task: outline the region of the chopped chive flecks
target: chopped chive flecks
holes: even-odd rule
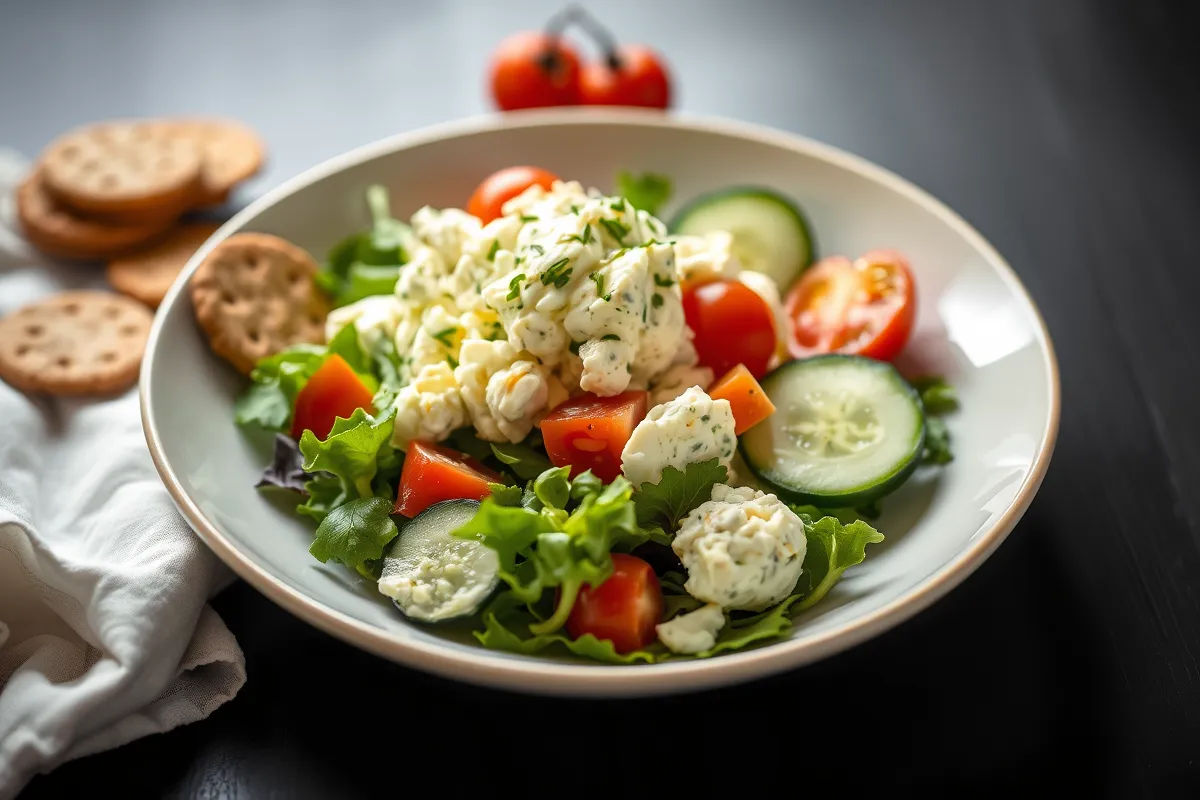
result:
[[[527,276],[523,273],[517,275],[510,281],[509,286],[510,290],[506,298],[509,302],[518,298],[520,294],[522,281],[523,282]]]
[[[549,285],[553,284],[556,288],[562,288],[569,282],[572,272],[569,258],[563,258],[553,264],[543,272],[540,278],[543,285]]]

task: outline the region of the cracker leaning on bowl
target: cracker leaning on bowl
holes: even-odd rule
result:
[[[239,233],[221,242],[211,250],[192,276],[189,287],[197,321],[207,336],[212,350],[244,374],[249,374],[259,360],[295,344],[324,342],[325,319],[329,310],[328,300],[313,281],[319,267],[311,255],[301,248],[279,237],[258,233]]]

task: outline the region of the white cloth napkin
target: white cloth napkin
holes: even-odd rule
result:
[[[245,662],[238,643],[206,601],[233,577],[200,542],[175,509],[152,464],[142,433],[136,391],[106,400],[63,400],[26,397],[0,380],[0,798],[14,797],[35,773],[49,771],[61,763],[204,718],[235,695],[245,681]],[[93,265],[68,267],[44,259],[20,240],[11,193],[28,166],[17,154],[0,149],[0,316],[40,296],[62,289],[103,286],[103,273]]]

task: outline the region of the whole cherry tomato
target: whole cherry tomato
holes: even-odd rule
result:
[[[515,34],[503,40],[493,55],[490,69],[492,94],[498,108],[507,110],[577,104],[578,99],[579,60],[574,50],[560,37],[537,31],[528,31]]]
[[[499,170],[485,178],[475,190],[468,202],[466,209],[469,213],[477,217],[485,224],[503,215],[502,207],[510,199],[517,196],[533,185],[538,185],[549,191],[558,178],[552,173],[538,167],[526,166],[514,166]]]
[[[579,76],[579,98],[583,104],[598,105],[636,106],[665,109],[671,104],[671,89],[670,80],[660,58],[649,48],[639,45],[624,45],[611,52],[607,58],[584,64]]]
[[[701,365],[712,368],[718,377],[740,364],[744,364],[753,377],[760,378],[766,374],[769,363],[776,350],[776,325],[773,311],[761,297],[741,281],[720,279],[684,286],[682,301],[686,322],[695,334],[694,345]]]

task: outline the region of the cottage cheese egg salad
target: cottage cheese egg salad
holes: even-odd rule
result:
[[[889,249],[813,262],[813,238],[798,205],[772,190],[740,188],[707,194],[686,205],[667,225],[655,215],[671,194],[667,178],[621,174],[611,195],[530,167],[502,170],[484,181],[464,209],[420,207],[406,223],[394,218],[382,186],[367,191],[374,224],[335,246],[318,280],[337,306],[327,319],[326,344],[296,346],[261,360],[235,410],[238,424],[276,431],[275,455],[258,486],[297,493],[297,512],[317,524],[311,554],[355,569],[412,620],[433,624],[466,620],[483,646],[527,654],[558,647],[602,662],[627,663],[710,656],[781,636],[884,536],[871,527],[881,499],[899,487],[919,465],[949,462],[948,429],[938,415],[956,406],[953,390],[939,378],[903,378],[889,362],[907,341],[915,309],[915,281],[905,257]]]

